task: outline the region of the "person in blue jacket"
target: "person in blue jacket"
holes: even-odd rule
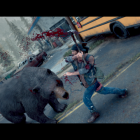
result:
[[[94,76],[95,72],[93,68],[95,63],[94,57],[91,55],[87,53],[83,53],[86,51],[84,50],[81,44],[78,44],[79,48],[81,51],[81,53],[79,52],[77,47],[76,44],[74,44],[71,49],[72,51],[72,55],[67,57],[65,60],[66,62],[71,63],[74,69],[74,72],[67,72],[63,75],[66,76],[78,75],[81,81],[86,89],[83,96],[83,101],[84,103],[87,107],[91,113],[91,117],[88,119],[88,123],[91,123],[95,121],[99,116],[99,114],[96,109],[91,100],[91,98],[93,94],[95,91],[101,94],[118,94],[120,98],[125,98],[128,94],[128,90],[126,89],[122,89],[111,87],[103,87],[101,83],[97,81],[97,78],[94,78]],[[84,57],[86,62],[87,62],[87,65],[85,65],[83,59],[82,61],[82,56]]]

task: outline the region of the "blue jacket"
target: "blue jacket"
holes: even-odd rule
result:
[[[80,74],[80,75],[84,75],[84,79],[82,79],[80,78],[82,82],[86,88],[92,84],[95,78],[95,76],[94,78],[95,72],[94,68],[95,60],[94,61],[93,57],[89,57],[93,55],[88,54],[85,54],[85,61],[86,61],[88,66],[85,65],[83,61],[81,62],[76,61],[78,60],[72,60],[72,56],[68,56],[66,59],[66,62],[71,63],[75,71],[76,71],[78,70]],[[77,67],[78,65],[78,69]]]

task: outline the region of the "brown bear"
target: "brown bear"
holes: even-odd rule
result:
[[[70,98],[69,97],[69,93],[64,89],[63,84],[60,78],[58,78],[56,74],[49,69],[42,68],[38,67],[25,67],[23,70],[16,75],[6,81],[1,85],[0,94],[0,111],[3,116],[4,117],[8,120],[14,123],[26,123],[26,118],[24,113],[28,113],[27,114],[31,119],[35,120],[40,123],[57,123],[57,120],[48,118],[43,112],[45,107],[48,103],[56,112],[62,112],[66,108],[66,104],[62,104],[58,102],[57,98],[66,99]]]

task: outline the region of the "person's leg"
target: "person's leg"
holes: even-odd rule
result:
[[[119,98],[125,98],[128,94],[128,90],[127,89],[123,89],[111,87],[103,87],[101,83],[99,82],[97,82],[101,85],[96,89],[96,93],[97,91],[98,93],[106,95],[107,94],[118,94],[119,96]]]
[[[92,96],[94,92],[97,88],[99,85],[97,81],[96,83],[86,89],[83,96],[83,100],[84,104],[85,104],[91,113],[91,117],[88,119],[88,123],[91,123],[95,121],[97,117],[98,119],[99,115],[99,114],[96,109],[91,100],[91,96]]]
[[[87,107],[91,113],[96,112],[96,109],[91,100],[91,97],[96,89],[96,85],[95,84],[91,86],[86,89],[83,96],[83,101],[84,103]]]
[[[123,95],[125,93],[126,89],[123,89],[111,87],[102,87],[98,92],[97,90],[98,93],[106,95],[107,94],[114,94]]]

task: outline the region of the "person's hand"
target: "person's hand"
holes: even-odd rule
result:
[[[66,76],[71,76],[71,72],[67,72],[63,75]]]
[[[76,56],[78,57],[76,58],[82,58],[83,54],[83,52],[80,53],[79,51]]]

